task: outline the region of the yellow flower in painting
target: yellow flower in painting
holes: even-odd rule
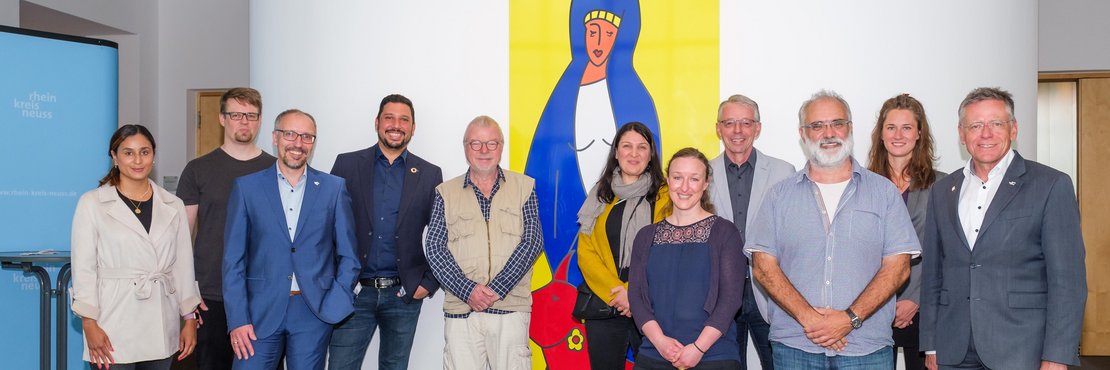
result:
[[[582,351],[585,339],[581,332],[578,328],[574,328],[569,336],[568,335],[567,342],[568,348],[575,351]]]

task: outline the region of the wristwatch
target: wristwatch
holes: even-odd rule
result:
[[[858,329],[862,326],[863,320],[860,319],[850,308],[846,308],[845,311],[849,318],[853,329]]]

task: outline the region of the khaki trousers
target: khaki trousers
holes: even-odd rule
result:
[[[528,331],[531,314],[523,311],[506,314],[471,313],[467,318],[445,318],[445,330],[444,370],[480,370],[488,368],[494,370],[531,370],[531,351],[528,344]]]

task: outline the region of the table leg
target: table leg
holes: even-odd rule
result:
[[[68,331],[68,314],[69,308],[68,302],[67,287],[70,281],[71,275],[71,265],[67,262],[59,269],[56,293],[57,300],[56,315],[57,326],[56,330],[57,366],[57,370],[64,370],[68,365],[67,361],[68,347],[67,339]]]
[[[49,275],[45,268],[38,266],[34,266],[29,263],[23,263],[22,267],[25,272],[29,272],[35,274],[39,280],[41,293],[40,294],[40,369],[45,370],[50,370],[50,311],[51,287]]]

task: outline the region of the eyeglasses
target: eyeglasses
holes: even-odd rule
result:
[[[985,128],[990,128],[991,130],[996,132],[999,131],[1013,121],[1012,119],[1010,120],[995,120],[987,122],[979,121],[973,122],[969,124],[960,125],[972,133],[977,133],[981,132]]]
[[[501,141],[497,140],[493,140],[484,142],[477,140],[473,140],[466,143],[472,151],[480,151],[483,146],[490,151],[496,150],[500,145]]]
[[[841,130],[845,128],[853,122],[845,119],[836,119],[838,120],[824,121],[817,121],[807,124],[800,126],[813,132],[820,132],[824,131],[828,126],[835,130]]]
[[[725,128],[730,129],[734,127],[738,124],[742,127],[749,128],[760,122],[747,119],[742,119],[740,120],[723,120],[716,122]]]
[[[222,114],[226,117],[232,120],[241,120],[245,118],[248,121],[258,121],[260,118],[260,114],[251,112],[250,113],[238,112],[223,112]]]
[[[282,134],[282,138],[287,141],[293,141],[299,138],[303,143],[310,144],[315,143],[316,135],[305,133],[299,133],[295,131],[290,130],[274,129],[274,132],[278,132]]]

